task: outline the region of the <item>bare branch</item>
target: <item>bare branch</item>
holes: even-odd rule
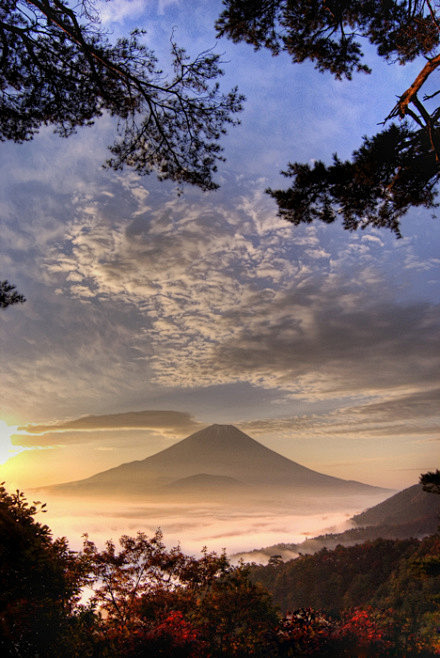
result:
[[[428,61],[419,73],[412,84],[402,95],[399,100],[399,101],[388,116],[387,119],[389,119],[397,116],[404,117],[407,111],[408,106],[413,100],[423,85],[431,74],[440,64],[440,54]]]

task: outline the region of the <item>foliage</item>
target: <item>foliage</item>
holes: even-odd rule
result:
[[[417,543],[412,552],[396,563],[394,570],[388,579],[383,582],[371,598],[372,602],[385,608],[393,608],[398,616],[411,621],[412,632],[423,625],[423,619],[426,614],[435,611],[440,612],[438,605],[440,601],[440,573],[429,567],[437,562],[440,556],[440,536],[436,534]]]
[[[436,471],[431,471],[420,475],[420,482],[422,485],[424,491],[435,494],[440,494],[440,472],[437,468]],[[423,564],[423,568],[425,573],[432,576],[440,576],[440,550],[437,555],[431,555],[424,559]],[[440,530],[440,525],[438,529]]]
[[[2,656],[49,657],[61,655],[71,658],[81,655],[114,658],[166,657],[181,658],[308,656],[325,657],[426,656],[440,655],[440,645],[437,632],[440,622],[440,577],[429,574],[426,565],[440,553],[440,536],[435,535],[422,541],[379,541],[336,551],[322,551],[316,556],[305,556],[286,564],[273,564],[265,568],[232,566],[224,554],[209,553],[205,548],[200,559],[186,555],[177,547],[166,549],[159,531],[151,537],[139,532],[136,537],[122,536],[119,549],[111,540],[100,550],[87,536],[81,553],[70,552],[66,539],[53,539],[49,527],[36,521],[34,517],[46,507],[38,502],[29,504],[22,493],[9,494],[0,486],[0,650]],[[278,577],[278,587],[282,584],[293,600],[308,589],[315,601],[330,601],[331,610],[321,611],[324,606],[302,607],[279,618],[267,590],[251,580],[265,581],[269,584]],[[92,592],[89,604],[80,604],[80,593],[85,584]]]
[[[84,565],[69,549],[65,538],[53,540],[49,527],[36,521],[34,516],[39,512],[44,512],[44,506],[37,502],[30,505],[20,491],[9,495],[2,484],[0,490],[0,651],[3,656],[31,656],[75,655],[74,646],[81,646],[81,636],[90,622],[90,614],[78,604],[81,586],[84,581]]]
[[[234,42],[244,41],[259,49],[263,47],[270,49],[276,55],[283,51],[287,52],[295,63],[311,59],[319,71],[329,71],[338,78],[345,77],[350,79],[353,72],[369,72],[369,68],[362,60],[363,56],[360,37],[364,38],[377,47],[378,53],[390,61],[397,61],[401,64],[414,60],[418,55],[428,55],[439,42],[438,27],[435,14],[430,12],[430,3],[423,0],[409,2],[400,0],[372,1],[326,0],[302,0],[292,3],[287,0],[223,0],[225,8],[216,24],[220,34],[229,36]]]
[[[79,555],[70,551],[65,538],[53,540],[49,527],[38,522],[33,518],[46,507],[39,503],[29,504],[22,493],[8,494],[2,485],[0,489],[0,648],[2,656],[96,655],[100,656],[265,656],[272,648],[278,619],[268,594],[260,587],[251,583],[243,566],[231,567],[225,556],[205,551],[200,559],[185,555],[178,547],[166,549],[159,531],[151,539],[141,532],[135,537],[122,536],[119,551],[111,540],[101,551],[87,538]],[[81,590],[85,585],[94,592],[88,605],[80,604]]]
[[[310,608],[302,608],[287,614],[280,622],[278,630],[278,642],[281,655],[304,656],[308,656],[319,655],[324,656],[329,655],[330,651],[331,638],[334,631],[335,624],[333,620],[324,613]]]
[[[413,554],[420,544],[416,539],[400,540],[387,540],[379,539],[349,547],[339,546],[332,550],[323,549],[312,555],[304,555],[278,566],[254,566],[251,571],[251,576],[254,581],[259,582],[270,591],[276,604],[284,611],[303,608],[325,609],[331,613],[338,614],[344,609],[368,605],[380,585],[388,580],[400,561]]]
[[[394,618],[392,610],[380,610],[369,606],[365,608],[356,608],[344,611],[339,617],[331,617],[326,613],[309,608],[297,610],[288,614],[281,620],[278,633],[279,656],[308,656],[336,658],[346,656],[350,658],[359,657],[393,656],[397,658],[403,656],[436,656],[436,648],[431,643],[407,634],[402,638],[402,628]]]
[[[285,50],[296,64],[310,59],[318,70],[330,73],[337,78],[352,78],[353,73],[371,73],[362,53],[362,41],[368,41],[377,49],[378,55],[390,63],[404,65],[420,57],[424,58],[421,68],[410,86],[400,94],[399,100],[386,119],[400,118],[400,125],[393,124],[373,137],[364,139],[363,145],[353,153],[352,161],[342,162],[335,154],[333,165],[327,166],[319,161],[312,167],[297,162],[290,164],[284,174],[294,181],[287,190],[268,190],[278,204],[280,215],[295,224],[319,219],[327,223],[334,222],[338,215],[342,217],[344,228],[352,230],[370,225],[389,228],[400,238],[399,220],[411,206],[435,207],[436,186],[439,178],[440,150],[440,109],[433,101],[440,91],[424,95],[423,102],[417,95],[440,64],[440,55],[437,51],[440,40],[440,16],[437,5],[429,0],[383,0],[379,1],[349,0],[300,0],[294,3],[289,0],[222,0],[225,8],[217,23],[218,34],[227,35],[235,42],[246,41],[256,49],[267,48],[275,55]]]
[[[200,634],[184,617],[182,611],[172,611],[165,618],[142,637],[138,637],[133,641],[138,645],[139,653],[144,655],[147,647],[151,655],[159,657],[159,656],[194,657],[200,656],[205,654],[206,645],[200,638]]]
[[[106,165],[118,170],[127,165],[143,176],[155,171],[159,179],[194,184],[206,191],[219,187],[213,180],[218,162],[224,159],[219,141],[229,125],[238,123],[233,115],[240,111],[243,99],[236,88],[225,94],[221,93],[217,80],[222,74],[220,56],[207,50],[192,60],[171,38],[172,74],[165,76],[153,52],[142,43],[143,31],[137,30],[113,43],[100,25],[92,3],[84,0],[73,6],[61,0],[3,0],[0,9],[0,141],[11,140],[19,143],[32,139],[42,126],[53,125],[58,134],[67,138],[79,127],[92,125],[97,118],[106,112],[117,119],[117,139],[110,149],[112,155]],[[0,283],[0,309],[26,300],[6,280]]]
[[[263,584],[271,592],[275,602],[285,611],[301,607],[302,613],[288,613],[281,626],[288,634],[281,637],[283,648],[295,649],[291,655],[353,656],[360,655],[434,655],[438,648],[438,630],[440,622],[440,574],[436,571],[440,552],[440,535],[434,535],[421,540],[378,540],[350,547],[337,547],[334,551],[322,550],[314,555],[300,557],[278,566],[253,566],[251,573],[252,579]],[[356,653],[363,645],[365,653]]]
[[[25,302],[24,296],[16,291],[16,286],[10,283],[6,280],[0,282],[0,308],[6,308],[12,305]]]
[[[225,556],[205,551],[200,559],[187,556],[177,547],[168,550],[162,542],[162,536],[159,531],[151,538],[140,532],[136,538],[125,536],[120,538],[121,550],[117,551],[114,542],[107,542],[105,549],[101,551],[87,537],[82,555],[89,565],[95,587],[93,603],[101,613],[100,625],[102,637],[106,639],[115,655],[137,656],[142,655],[252,656],[265,655],[275,628],[277,618],[267,593],[249,581],[245,567],[231,567]]]
[[[431,493],[440,494],[440,472],[437,468],[437,470],[433,472],[428,472],[420,476],[420,482],[423,488],[426,492]]]
[[[288,190],[269,190],[270,195],[277,201],[280,216],[296,225],[311,222],[318,219],[328,224],[333,223],[340,216],[345,229],[354,230],[361,226],[387,227],[400,237],[399,219],[413,206],[436,207],[435,190],[440,174],[435,154],[430,150],[425,130],[414,131],[406,124],[399,125],[391,124],[388,128],[370,139],[366,138],[360,149],[354,152],[352,161],[342,161],[334,154],[333,165],[327,166],[320,160],[311,165],[307,164],[291,163],[283,174],[295,181]]]
[[[117,169],[127,164],[143,175],[155,170],[160,178],[199,185],[203,190],[217,187],[211,178],[222,152],[218,142],[228,124],[234,123],[232,115],[241,109],[241,98],[235,89],[225,95],[221,94],[216,80],[222,73],[217,55],[207,51],[191,61],[183,50],[171,41],[173,75],[167,79],[160,69],[154,53],[142,44],[142,32],[136,30],[112,44],[102,29],[91,5],[84,1],[76,6],[76,11],[60,0],[5,0],[0,11],[0,117],[0,139],[20,142],[31,139],[42,125],[53,125],[60,135],[69,136],[79,126],[90,125],[106,111],[119,120],[119,139],[111,148],[113,155],[108,164]]]

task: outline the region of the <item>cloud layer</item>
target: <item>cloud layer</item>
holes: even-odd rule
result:
[[[142,313],[143,331],[135,338],[135,347],[149,362],[154,382],[165,387],[197,387],[245,381],[257,387],[274,388],[305,397],[378,394],[397,387],[404,392],[439,385],[439,306],[427,301],[397,300],[396,290],[386,284],[386,258],[394,255],[392,246],[386,250],[380,238],[374,235],[346,237],[337,244],[316,228],[295,230],[275,218],[270,202],[257,191],[242,195],[239,189],[229,204],[205,201],[202,208],[198,196],[152,204],[141,187],[132,181],[128,193],[132,216],[112,223],[100,205],[94,208],[92,221],[84,210],[81,219],[71,225],[68,232],[69,257],[53,252],[47,263],[50,272],[62,280],[63,293],[87,303],[91,297],[103,300],[121,299]],[[382,272],[373,265],[379,250],[386,251]]]
[[[165,410],[146,410],[142,411],[93,416],[86,416],[73,420],[43,425],[28,425],[17,429],[39,434],[50,432],[63,432],[71,430],[78,431],[116,430],[125,429],[158,429],[162,431],[171,433],[193,431],[200,428],[200,424],[195,421],[188,413]]]
[[[27,297],[26,305],[3,312],[0,330],[2,419],[28,430],[15,438],[42,450],[16,457],[30,463],[39,451],[41,463],[53,453],[52,479],[62,461],[104,467],[144,456],[211,422],[232,422],[313,468],[343,462],[371,463],[373,449],[394,468],[417,468],[433,459],[437,441],[440,358],[439,268],[440,226],[423,212],[415,209],[403,223],[404,241],[375,229],[351,235],[334,226],[290,226],[276,217],[276,208],[263,189],[280,184],[278,172],[289,159],[329,158],[336,149],[344,158],[358,145],[361,134],[372,132],[394,103],[393,70],[385,66],[370,77],[342,82],[323,77],[310,66],[293,67],[289,61],[229,43],[225,44],[225,89],[237,83],[248,98],[242,126],[229,133],[223,142],[228,162],[218,170],[219,191],[208,195],[188,189],[179,198],[168,184],[100,169],[114,136],[114,125],[108,116],[64,142],[45,129],[31,144],[2,146],[0,177],[1,270]],[[119,1],[103,7],[104,19],[116,37],[145,10],[148,43],[161,55],[168,51],[171,25],[180,25],[176,38],[194,53],[205,48],[219,7],[200,3],[189,12],[184,2]],[[377,116],[370,111],[371,89],[378,104]]]

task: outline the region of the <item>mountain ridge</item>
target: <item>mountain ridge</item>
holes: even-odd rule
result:
[[[331,491],[340,494],[387,494],[389,490],[351,480],[345,480],[314,471],[271,450],[232,425],[214,424],[196,432],[163,450],[142,460],[128,462],[95,474],[85,479],[54,485],[48,488],[53,491],[75,493],[124,493],[158,495],[174,482],[203,475],[213,483],[215,478],[224,478],[225,483],[235,480],[252,488],[293,490],[306,493],[313,490]]]
[[[309,538],[299,543],[292,543],[284,542],[236,554],[232,556],[235,560],[240,558],[250,562],[267,562],[273,554],[278,554],[283,561],[291,560],[301,554],[313,554],[324,548],[330,550],[335,549],[338,545],[349,546],[380,538],[385,539],[398,539],[421,538],[435,533],[440,523],[440,496],[424,491],[421,484],[415,484],[396,493],[385,500],[353,516],[350,520],[354,527],[339,533],[330,533]]]
[[[427,519],[433,520],[440,515],[440,496],[424,491],[421,484],[416,484],[399,492],[382,502],[354,516],[351,520],[359,527],[386,525],[397,525]]]

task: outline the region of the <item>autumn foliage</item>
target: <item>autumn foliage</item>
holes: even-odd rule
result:
[[[356,567],[348,563],[356,559],[362,564],[368,582],[368,551],[383,582],[369,593],[372,603],[326,611],[313,607],[302,607],[280,616],[268,591],[255,579],[255,569],[245,565],[232,566],[224,554],[209,553],[205,548],[200,558],[185,555],[178,547],[166,548],[159,530],[151,538],[140,532],[135,537],[123,536],[118,546],[110,540],[101,550],[86,536],[83,549],[78,554],[70,551],[66,539],[53,539],[49,527],[34,520],[45,507],[38,503],[30,504],[20,492],[11,495],[0,487],[0,648],[2,656],[39,657],[63,656],[185,658],[306,656],[333,657],[419,656],[427,658],[440,655],[440,588],[437,573],[431,568],[440,554],[440,536],[434,536],[421,542],[412,540],[388,552],[399,557],[394,569],[388,568],[389,557],[382,553],[386,566],[380,564],[380,545],[357,547],[355,552],[328,551],[308,562],[300,558],[298,564],[317,565],[322,557],[328,573],[321,572],[323,593],[339,569],[356,578]],[[281,563],[267,567],[273,573],[286,573],[287,566]],[[90,595],[87,603],[80,597],[85,586]],[[284,577],[285,586],[295,588],[295,582]],[[365,587],[353,590],[365,596]],[[301,568],[296,574],[298,586]]]

